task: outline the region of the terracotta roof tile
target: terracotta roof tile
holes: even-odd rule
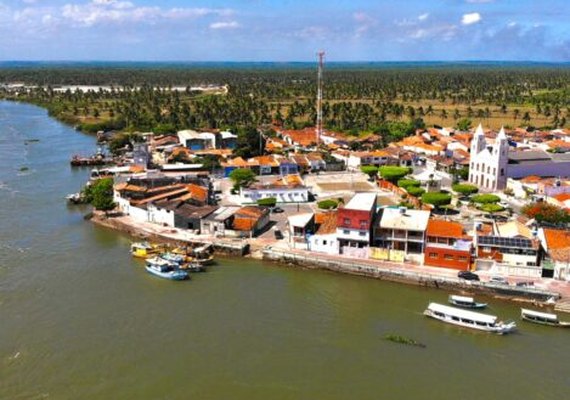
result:
[[[544,235],[546,240],[547,246],[549,251],[563,248],[570,247],[570,230],[544,229]]]
[[[461,224],[456,222],[434,219],[429,219],[426,232],[426,236],[444,237],[453,238],[459,238],[463,237],[463,228]]]

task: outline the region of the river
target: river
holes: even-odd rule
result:
[[[562,399],[569,395],[570,379],[567,374],[570,332],[519,322],[520,332],[504,337],[463,330],[421,316],[429,301],[444,301],[449,293],[320,271],[294,269],[242,258],[222,259],[205,274],[195,274],[190,282],[168,282],[146,274],[141,263],[128,256],[129,237],[83,221],[84,210],[66,206],[64,196],[79,189],[89,171],[71,169],[67,162],[73,153],[89,154],[94,151],[94,138],[77,132],[48,117],[44,110],[28,105],[0,101],[0,399],[381,399]],[[518,319],[517,306],[482,297],[491,304],[490,311],[502,317]],[[381,339],[387,332],[404,335],[426,344],[426,348],[409,347]]]

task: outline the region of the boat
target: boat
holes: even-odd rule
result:
[[[169,252],[159,253],[159,257],[167,261],[175,263],[179,265],[183,263],[185,260],[187,258],[182,255]]]
[[[190,261],[190,262],[182,264],[179,268],[187,270],[191,272],[205,272],[206,270],[206,266],[198,262],[192,261]]]
[[[541,312],[528,309],[521,308],[521,318],[522,320],[538,324],[557,327],[570,328],[570,322],[559,321],[558,316],[555,314]]]
[[[73,204],[80,204],[85,202],[85,200],[81,193],[72,193],[74,194],[70,194],[65,197],[68,203]]]
[[[430,303],[424,313],[426,316],[451,324],[459,326],[483,331],[492,333],[503,334],[513,332],[516,328],[516,323],[513,321],[502,322],[495,316],[475,312],[452,307],[436,303]]]
[[[137,242],[131,244],[130,251],[133,257],[146,258],[159,254],[163,247],[157,245],[153,245],[147,242]]]
[[[482,309],[487,307],[487,303],[481,303],[475,302],[472,297],[468,297],[456,295],[450,295],[448,298],[448,302],[453,305],[457,307],[473,309]]]
[[[147,258],[145,267],[148,272],[156,276],[167,279],[174,280],[185,280],[189,279],[189,275],[186,271],[180,270],[178,265],[174,263],[170,262],[159,257],[154,257],[148,260]]]

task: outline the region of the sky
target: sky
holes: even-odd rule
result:
[[[496,60],[564,62],[570,61],[570,0],[208,0],[0,0],[0,60],[199,61],[314,61],[317,50],[325,50],[327,61],[359,61]]]

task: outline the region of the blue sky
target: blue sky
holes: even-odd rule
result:
[[[316,50],[325,49],[329,61],[472,60],[509,60],[570,61],[570,0],[280,0],[55,0],[0,0],[0,60],[79,60],[206,61],[301,61],[314,60]]]

